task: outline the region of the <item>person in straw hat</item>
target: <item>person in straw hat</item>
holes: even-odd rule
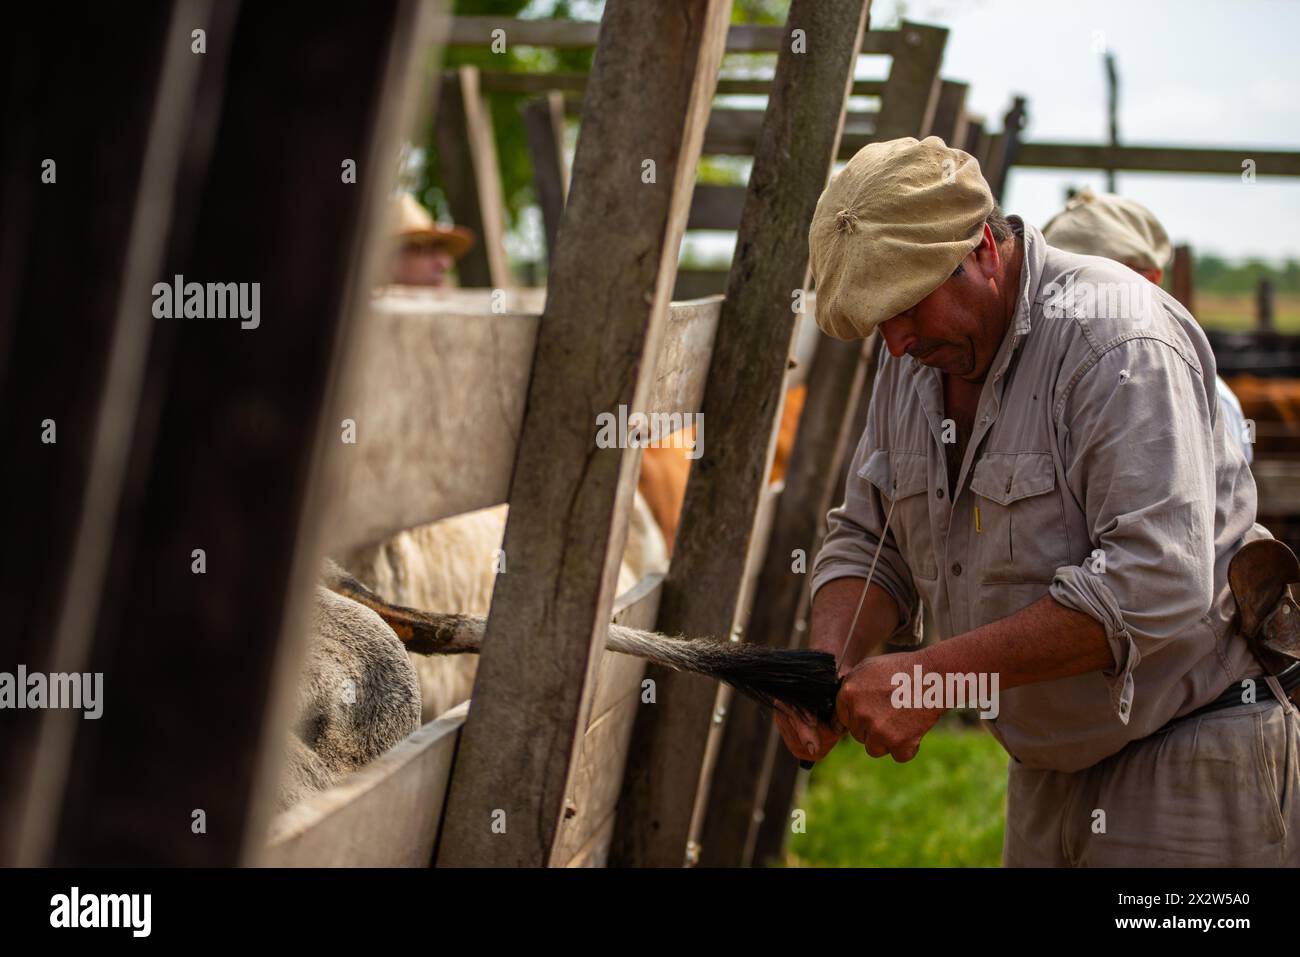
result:
[[[1043,229],[1043,237],[1052,246],[1075,253],[1099,256],[1120,262],[1158,286],[1173,252],[1166,230],[1150,210],[1134,200],[1112,194],[1094,192],[1085,188],[1070,199],[1065,209],[1052,218]],[[1229,435],[1237,440],[1248,464],[1253,458],[1251,435],[1246,426],[1241,404],[1222,377],[1216,375],[1215,383],[1222,418]]]
[[[410,193],[403,191],[394,205],[395,234],[399,243],[391,269],[390,282],[401,285],[443,287],[447,285],[448,274],[454,263],[473,246],[474,236],[468,229],[436,223],[430,214]]]
[[[784,712],[775,719],[788,748],[801,759],[821,759],[846,731],[873,756],[909,761],[946,708],[975,705],[1010,756],[1004,864],[1039,866],[1300,864],[1300,716],[1281,681],[1265,672],[1239,633],[1226,575],[1229,557],[1245,542],[1270,536],[1255,520],[1256,489],[1242,454],[1219,422],[1214,358],[1201,328],[1180,304],[1118,263],[1052,248],[1035,227],[1000,212],[975,159],[932,136],[869,144],[825,188],[808,231],[818,326],[828,335],[850,340],[878,332],[883,346],[867,423],[813,570],[811,645],[840,656],[843,679],[833,727]],[[921,601],[933,614],[940,642],[920,648]],[[867,656],[886,640],[914,647],[903,654]]]

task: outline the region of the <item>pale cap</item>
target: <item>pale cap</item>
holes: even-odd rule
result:
[[[1141,269],[1164,269],[1172,254],[1172,247],[1165,229],[1151,211],[1131,199],[1107,193],[1094,193],[1086,188],[1071,199],[1064,210],[1051,219],[1042,231],[1049,245],[1071,252],[1108,258]]]
[[[982,226],[996,203],[974,157],[931,136],[921,141],[909,137],[868,145],[857,152],[842,171],[834,176],[820,198],[809,231],[810,264],[816,285],[816,322],[823,332],[838,339],[865,337],[879,324],[913,307],[943,283],[982,239]]]

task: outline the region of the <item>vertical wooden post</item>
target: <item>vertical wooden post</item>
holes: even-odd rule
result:
[[[897,31],[889,75],[886,81],[873,140],[882,141],[909,136],[921,138],[929,134],[939,100],[941,82],[939,74],[948,31],[944,28],[911,23],[904,20]]]
[[[960,148],[977,159],[985,152],[987,136],[984,129],[984,122],[982,118],[974,117],[968,117],[965,144]]]
[[[375,250],[395,170],[397,115],[413,89],[415,52],[428,50],[427,4],[390,0],[348,13],[321,12],[309,19],[272,5],[241,5],[214,112],[196,111],[176,189],[167,254],[149,281],[237,282],[258,284],[258,315],[223,319],[159,318],[153,322],[140,408],[125,466],[129,481],[111,511],[115,527],[86,670],[104,673],[104,714],[98,721],[75,721],[66,775],[52,768],[48,794],[59,823],[50,857],[55,864],[235,865],[262,837],[266,792],[280,761],[286,696],[297,660],[301,613],[317,568],[312,516],[325,437],[338,441],[329,398],[337,356],[346,354],[348,320],[369,295],[362,250]],[[127,308],[150,312],[149,283]],[[355,160],[356,183],[344,179],[345,160]],[[177,37],[189,57],[189,27]]]
[[[435,124],[435,135],[441,172],[449,206],[456,223],[475,232],[477,242],[456,265],[460,285],[468,287],[508,288],[511,284],[504,245],[505,225],[504,201],[491,117],[479,87],[479,73],[477,67],[464,66],[445,73],[440,89]]]
[[[807,578],[814,555],[812,549],[831,503],[840,458],[851,424],[850,415],[869,369],[868,359],[875,340],[843,342],[824,336],[819,339],[808,376],[808,393],[755,593],[748,629],[752,642],[780,646],[797,645],[799,613],[807,598]],[[795,760],[789,755],[776,753],[777,736],[769,714],[749,700],[736,695],[732,701],[701,839],[701,862],[708,866],[747,865],[757,836],[757,826],[774,760]]]
[[[545,97],[528,101],[523,105],[522,113],[533,171],[534,186],[542,213],[548,262],[555,254],[556,240],[568,186],[568,172],[564,154],[564,122],[565,110],[563,93],[554,90]]]
[[[1186,245],[1175,246],[1172,267],[1172,294],[1186,309],[1194,315],[1194,275],[1192,249]]]
[[[807,49],[782,47],[748,186],[702,406],[706,428],[703,454],[692,468],[658,621],[661,630],[728,640],[741,614],[742,585],[752,549],[761,546],[753,532],[772,457],[794,319],[794,295],[806,285],[808,224],[836,154],[849,85],[866,21],[865,2],[826,4],[811,0],[793,0],[786,30],[802,30]],[[656,704],[643,706],[635,724],[610,860],[625,865],[681,866],[684,861],[698,792],[707,797],[708,769],[703,767],[717,687],[710,681],[652,666],[646,674],[656,682]]]
[[[940,86],[940,92],[932,125],[929,132],[941,138],[947,143],[958,148],[964,141],[966,129],[965,100],[969,89],[968,84],[943,79]]]
[[[590,708],[590,684],[606,635],[625,532],[622,521],[632,499],[641,451],[597,448],[597,413],[642,408],[651,389],[695,173],[725,42],[731,0],[683,0],[669,18],[655,5],[629,0],[609,0],[604,10],[575,158],[570,199],[560,227],[510,493],[510,512],[504,546],[510,562],[494,593],[473,701],[456,760],[436,860],[447,866],[544,865],[550,861],[574,760]]]
[[[1015,161],[1018,150],[1020,134],[1026,121],[1024,97],[1014,97],[1012,106],[1004,117],[1003,132],[993,139],[993,143],[990,149],[990,168],[984,172],[997,202],[1002,203],[1009,169]]]
[[[747,844],[745,864],[764,866],[779,859],[789,832],[789,816],[801,781],[806,780],[807,774],[787,752],[774,728],[764,763],[765,768],[770,767],[770,778],[765,795],[760,791],[755,810],[756,825],[752,847]],[[843,500],[848,468],[865,429],[880,355],[879,341],[876,337],[863,353],[864,376],[862,384],[850,405],[845,426],[841,434],[841,446],[831,468],[834,491],[830,498],[832,504]],[[809,600],[807,589],[800,593],[801,603],[796,614],[792,643],[797,647],[806,646],[808,640],[807,623]],[[824,512],[819,518],[809,553],[810,563],[820,549],[826,530]]]
[[[7,610],[0,634],[0,670],[12,673],[20,663],[33,673],[84,672],[116,504],[152,319],[146,305],[149,286],[160,270],[173,183],[184,145],[185,117],[194,107],[196,82],[204,61],[222,59],[230,24],[209,2],[149,1],[121,9],[94,7],[72,22],[18,23],[3,36],[5,128],[0,205],[0,432],[7,449],[0,482],[0,523],[7,545],[0,554],[0,606]],[[0,710],[0,866],[44,863],[68,755],[69,721],[56,711]],[[189,52],[190,32],[198,27],[208,34],[209,54],[200,58]]]
[[[1274,313],[1274,289],[1273,282],[1267,277],[1259,277],[1256,292],[1256,308],[1257,330],[1261,332],[1275,332]]]

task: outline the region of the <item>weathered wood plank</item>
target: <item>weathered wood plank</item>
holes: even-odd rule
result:
[[[475,702],[459,748],[438,855],[440,865],[543,865],[550,861],[591,705],[591,686],[614,597],[613,591],[641,450],[597,449],[593,412],[642,407],[651,393],[688,204],[726,35],[730,0],[684,0],[668,18],[656,6],[621,0],[606,3],[575,158],[570,196],[560,228],[545,312],[538,335],[522,434],[513,474],[505,547],[512,569],[496,586],[477,678]],[[492,833],[496,808],[507,816],[505,833]],[[618,209],[622,228],[608,230],[609,210]],[[644,160],[654,161],[654,182],[643,182]]]
[[[698,467],[692,469],[658,623],[662,631],[727,639],[738,621],[745,573],[754,543],[755,520],[767,481],[796,315],[791,309],[791,291],[806,286],[807,256],[806,229],[836,153],[848,87],[866,20],[865,3],[818,4],[810,0],[793,0],[786,28],[806,30],[808,55],[783,51],[777,62],[774,87],[754,165],[715,344],[702,408],[709,432]],[[656,681],[658,706],[640,710],[610,856],[619,863],[681,866],[685,857],[716,691],[714,684],[652,666],[646,674]]]
[[[714,108],[706,133],[703,150],[704,154],[751,156],[755,150],[765,110]],[[849,158],[862,146],[873,140],[877,121],[877,113],[860,111],[848,114],[842,136],[839,158]],[[737,206],[735,218],[727,228],[734,228],[739,219],[739,206]]]
[[[524,20],[505,17],[477,16],[461,16],[452,20],[448,46],[491,46],[494,30],[502,30],[507,44],[565,49],[591,48],[596,46],[600,24],[594,21],[558,20]],[[726,48],[728,52],[778,52],[789,47],[789,34],[785,28],[765,25],[733,25],[727,33]],[[888,54],[894,52],[896,30],[872,30],[864,36],[861,52],[865,54]]]
[[[342,415],[355,423],[355,444],[340,445],[341,488],[325,530],[327,550],[336,551],[378,542],[400,530],[506,501],[522,422],[540,316],[520,311],[540,308],[542,291],[510,290],[501,300],[502,314],[489,313],[489,291],[437,291],[388,295],[376,301],[360,335],[352,395],[342,405]],[[672,304],[659,353],[659,368],[643,411],[666,415],[699,411],[710,351],[720,312],[720,299]]]
[[[932,125],[939,98],[941,81],[939,76],[948,30],[904,21],[900,27],[890,71],[882,97],[882,104],[875,127],[874,141],[883,141],[908,136],[922,138],[928,134]]]
[[[449,206],[456,223],[473,231],[476,243],[457,263],[457,274],[462,286],[504,288],[511,284],[504,244],[505,226],[504,201],[491,119],[479,87],[477,67],[464,66],[443,75],[434,127],[439,161]]]
[[[875,340],[844,342],[821,336],[815,356],[805,405],[757,585],[748,630],[749,641],[776,646],[789,646],[796,637],[795,625],[807,597],[807,583],[812,563],[814,542],[830,508],[854,406],[868,376],[870,351]],[[766,792],[772,757],[768,744],[773,732],[771,716],[745,698],[733,698],[700,841],[702,863],[711,866],[747,865],[756,837],[757,803]]]
[[[140,412],[128,458],[129,481],[114,512],[116,527],[88,671],[102,672],[112,690],[105,721],[78,721],[52,860],[56,864],[230,865],[264,834],[266,804],[258,800],[274,783],[311,581],[317,571],[317,511],[328,469],[319,467],[337,436],[332,423],[337,365],[350,346],[349,326],[370,290],[360,251],[380,245],[401,116],[415,89],[415,52],[428,49],[428,5],[391,0],[358,9],[317,10],[309,19],[277,5],[242,5],[237,13],[213,137],[201,125],[178,183],[164,275],[261,282],[259,324],[254,330],[234,320],[162,320],[154,324]],[[340,183],[340,157],[353,157],[361,174],[355,186]],[[207,833],[190,831],[196,808],[206,812]],[[204,549],[205,569],[196,574],[194,549]]]
[[[1189,148],[1127,145],[1114,148],[1104,144],[1076,144],[1045,142],[1020,142],[1015,164],[1021,167],[1068,169],[1112,169],[1138,171],[1230,174],[1240,176],[1247,160],[1255,162],[1255,175],[1300,176],[1300,152],[1253,148],[1245,146],[1236,148]]]
[[[746,848],[746,863],[763,867],[779,858],[789,833],[789,816],[800,783],[806,776],[785,749],[776,731],[772,728],[763,764],[764,769],[770,768],[770,780],[765,797],[761,794],[756,809],[757,828],[752,849]],[[866,355],[866,379],[850,411],[837,466],[833,471],[834,489],[831,502],[843,501],[847,474],[856,448],[865,429],[881,350],[875,347]],[[809,604],[806,590],[802,593],[791,641],[793,647],[805,647],[810,636],[807,623]],[[810,561],[820,549],[826,530],[824,515],[817,525],[812,547],[809,552]]]
[[[471,702],[466,701],[424,726],[381,757],[334,786],[279,815],[272,823],[266,846],[254,863],[270,867],[426,867],[430,862],[447,789],[454,751]]]
[[[542,94],[554,91],[579,95],[586,90],[587,74],[562,72],[534,73],[498,71],[482,71],[480,75],[481,91],[528,95]],[[753,78],[721,77],[718,83],[716,95],[768,95],[771,87],[771,78]],[[853,83],[852,96],[880,96],[884,88],[883,80],[857,80]]]

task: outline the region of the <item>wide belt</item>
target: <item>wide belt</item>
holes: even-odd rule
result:
[[[1212,701],[1184,715],[1172,719],[1158,730],[1163,731],[1177,723],[1209,713],[1246,704],[1243,700],[1243,688],[1240,682],[1232,685]],[[1300,662],[1297,662],[1276,676],[1286,697],[1300,707]],[[1255,683],[1255,703],[1278,699],[1266,681],[1267,676],[1261,675],[1252,679]]]

